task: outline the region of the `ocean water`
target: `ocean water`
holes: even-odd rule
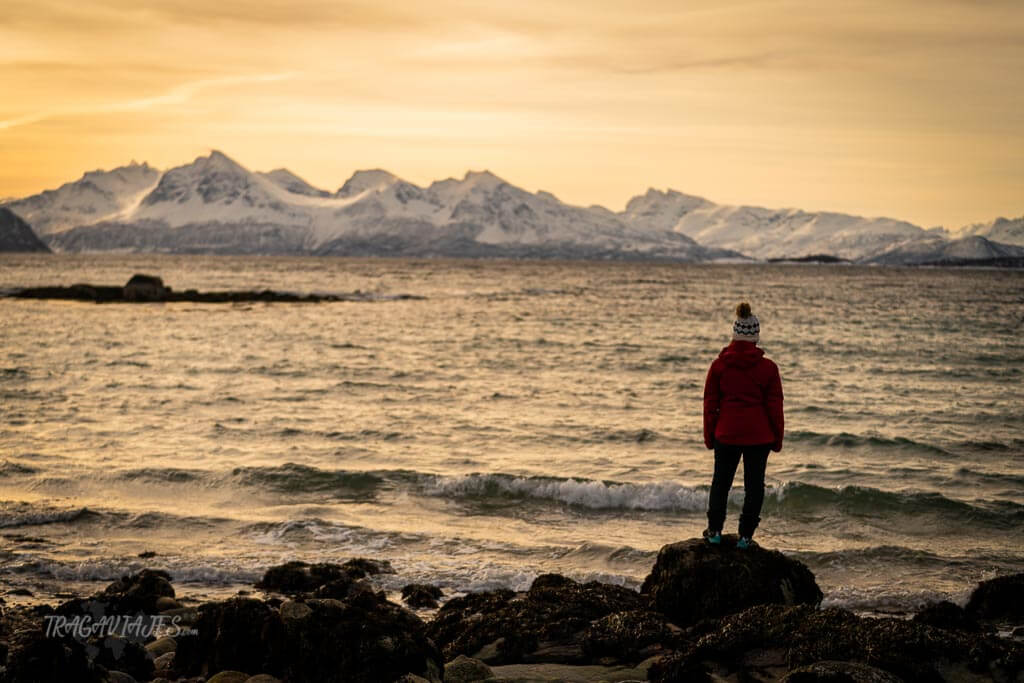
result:
[[[701,534],[713,459],[702,443],[701,402],[706,367],[728,341],[735,302],[749,299],[762,322],[762,345],[780,367],[786,396],[787,436],[784,450],[768,459],[768,491],[757,541],[807,563],[830,603],[865,613],[908,613],[928,599],[964,601],[977,581],[1024,569],[1024,274],[1019,271],[795,266],[155,256],[6,256],[0,257],[0,289],[43,284],[121,284],[136,272],[156,274],[177,289],[274,289],[288,292],[378,292],[380,301],[314,304],[110,305],[0,299],[0,592],[26,587],[33,595],[7,600],[48,600],[97,589],[116,576],[147,566],[168,569],[181,595],[220,598],[249,587],[267,567],[287,560],[340,561],[358,555],[391,560],[397,573],[382,580],[390,591],[417,580],[440,584],[448,594],[502,586],[521,590],[544,571],[638,587],[664,544]],[[738,475],[726,531],[734,531],[743,489]],[[420,294],[424,300],[387,300],[393,294]]]

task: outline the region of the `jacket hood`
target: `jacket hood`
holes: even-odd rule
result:
[[[764,350],[758,347],[753,342],[735,340],[721,351],[719,358],[728,366],[744,369],[755,366],[764,356]]]

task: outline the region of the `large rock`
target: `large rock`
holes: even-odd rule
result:
[[[350,586],[355,580],[371,575],[395,572],[387,561],[379,561],[362,558],[353,558],[340,565],[331,563],[310,564],[302,561],[293,561],[269,568],[255,587],[263,590],[289,594],[310,593],[318,591],[318,597],[344,598],[347,594]]]
[[[902,679],[886,671],[863,664],[852,662],[842,662],[828,661],[814,664],[792,670],[781,679],[779,683],[904,683]]]
[[[116,670],[142,681],[148,680],[152,677],[154,670],[153,660],[142,645],[138,641],[121,636],[108,636],[93,638],[86,646],[86,651],[91,657],[94,663],[102,666],[109,670]]]
[[[278,675],[284,668],[284,624],[278,612],[262,601],[248,598],[234,598],[224,602],[203,604],[199,609],[199,618],[195,625],[196,634],[178,639],[173,666],[178,674],[210,676],[224,670],[238,670],[253,673],[266,672]]]
[[[613,613],[591,622],[583,634],[583,651],[589,660],[597,662],[611,660],[618,662],[637,663],[662,653],[666,650],[681,646],[686,641],[679,629],[666,621],[662,614],[644,609],[638,609]]]
[[[180,639],[174,661],[175,673],[188,676],[207,675],[226,669],[269,674],[288,681],[365,682],[393,680],[409,672],[440,682],[443,661],[438,651],[426,637],[424,624],[416,615],[399,606],[381,599],[373,592],[363,592],[348,601],[329,599],[310,599],[304,603],[307,610],[290,608],[286,619],[276,610],[260,600],[239,598],[220,603],[209,603],[201,607],[196,636]]]
[[[993,620],[1024,620],[1024,573],[1018,573],[985,581],[978,585],[971,595],[965,608],[968,615],[978,619]]]
[[[667,616],[670,621],[682,627],[706,618],[714,618],[732,614],[756,605],[767,604],[795,605],[800,604],[818,605],[824,597],[810,570],[800,562],[786,557],[781,553],[754,546],[742,551],[735,548],[735,537],[725,536],[721,546],[713,546],[698,538],[664,546],[659,553],[654,568],[641,587],[641,593],[650,597],[654,608]]]
[[[71,681],[86,683],[99,683],[106,679],[106,670],[90,661],[83,645],[69,638],[49,637],[44,630],[24,630],[16,633],[8,646],[7,663],[1,679],[4,683],[64,683]]]
[[[1024,671],[1024,646],[997,638],[944,630],[906,620],[861,618],[848,611],[836,608],[817,610],[809,606],[762,605],[714,622],[705,622],[706,633],[692,645],[656,663],[650,671],[652,681],[701,680],[710,673],[722,677],[736,675],[741,681],[764,675],[764,671],[785,671],[825,661],[841,661],[867,664],[908,681],[958,681],[980,677],[1012,681]]]
[[[460,655],[445,665],[444,672],[444,683],[473,683],[490,679],[494,677],[493,671],[482,661]]]
[[[408,584],[401,589],[402,600],[410,607],[417,609],[434,609],[438,607],[438,600],[443,596],[443,592],[439,587],[427,584]]]
[[[447,661],[461,654],[480,659],[491,665],[527,662],[584,663],[591,661],[594,655],[584,650],[585,637],[594,622],[612,614],[640,609],[646,606],[646,601],[636,592],[620,586],[593,582],[582,584],[558,575],[544,575],[537,578],[527,593],[520,595],[508,590],[482,592],[454,598],[443,606],[428,627],[428,634],[442,649]],[[596,642],[614,626],[590,631],[591,642]]]
[[[56,610],[59,615],[67,616],[88,615],[95,619],[103,617],[130,616],[141,614],[155,615],[161,612],[160,606],[162,598],[174,598],[175,594],[170,575],[162,570],[143,569],[138,573],[124,576],[108,585],[104,590],[87,599],[76,598],[61,604]]]
[[[124,287],[123,295],[125,300],[131,302],[154,302],[165,301],[171,292],[170,288],[164,285],[162,279],[156,276],[141,274],[135,274],[129,280]]]
[[[968,615],[964,609],[949,601],[940,601],[926,605],[914,615],[913,621],[948,630],[955,630],[971,632],[978,632],[982,630],[978,622],[972,617]]]
[[[158,604],[161,598],[175,598],[175,592],[171,582],[171,576],[166,572],[159,570],[144,569],[136,574],[125,576],[109,585],[104,591],[97,595],[96,599],[107,603],[112,610],[123,613],[142,612],[148,614],[158,614],[161,610]]]

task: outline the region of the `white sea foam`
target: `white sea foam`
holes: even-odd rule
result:
[[[8,528],[43,525],[74,521],[92,512],[86,508],[50,509],[34,509],[30,506],[23,509],[16,509],[3,510],[0,514],[0,528]]]
[[[445,497],[474,497],[503,496],[554,501],[594,509],[700,511],[706,508],[707,492],[674,482],[630,483],[608,483],[596,480],[529,477],[517,477],[499,474],[469,474],[469,475],[437,477],[425,487],[424,492],[430,495]]]
[[[95,559],[72,564],[62,562],[42,561],[39,567],[41,573],[48,574],[59,580],[88,582],[95,581],[107,581],[148,568],[157,568],[165,570],[170,574],[174,583],[227,584],[250,584],[262,577],[262,571],[253,567],[247,567],[231,560],[195,562],[193,558],[159,556],[152,559]]]

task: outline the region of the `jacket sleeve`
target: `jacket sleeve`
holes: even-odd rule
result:
[[[784,437],[784,426],[783,393],[780,374],[777,367],[773,365],[773,372],[765,396],[765,406],[775,438],[772,448],[775,452],[781,451]]]
[[[714,436],[720,410],[720,399],[719,374],[716,370],[716,366],[713,362],[707,374],[704,390],[703,409],[704,444],[709,449],[714,449]]]

